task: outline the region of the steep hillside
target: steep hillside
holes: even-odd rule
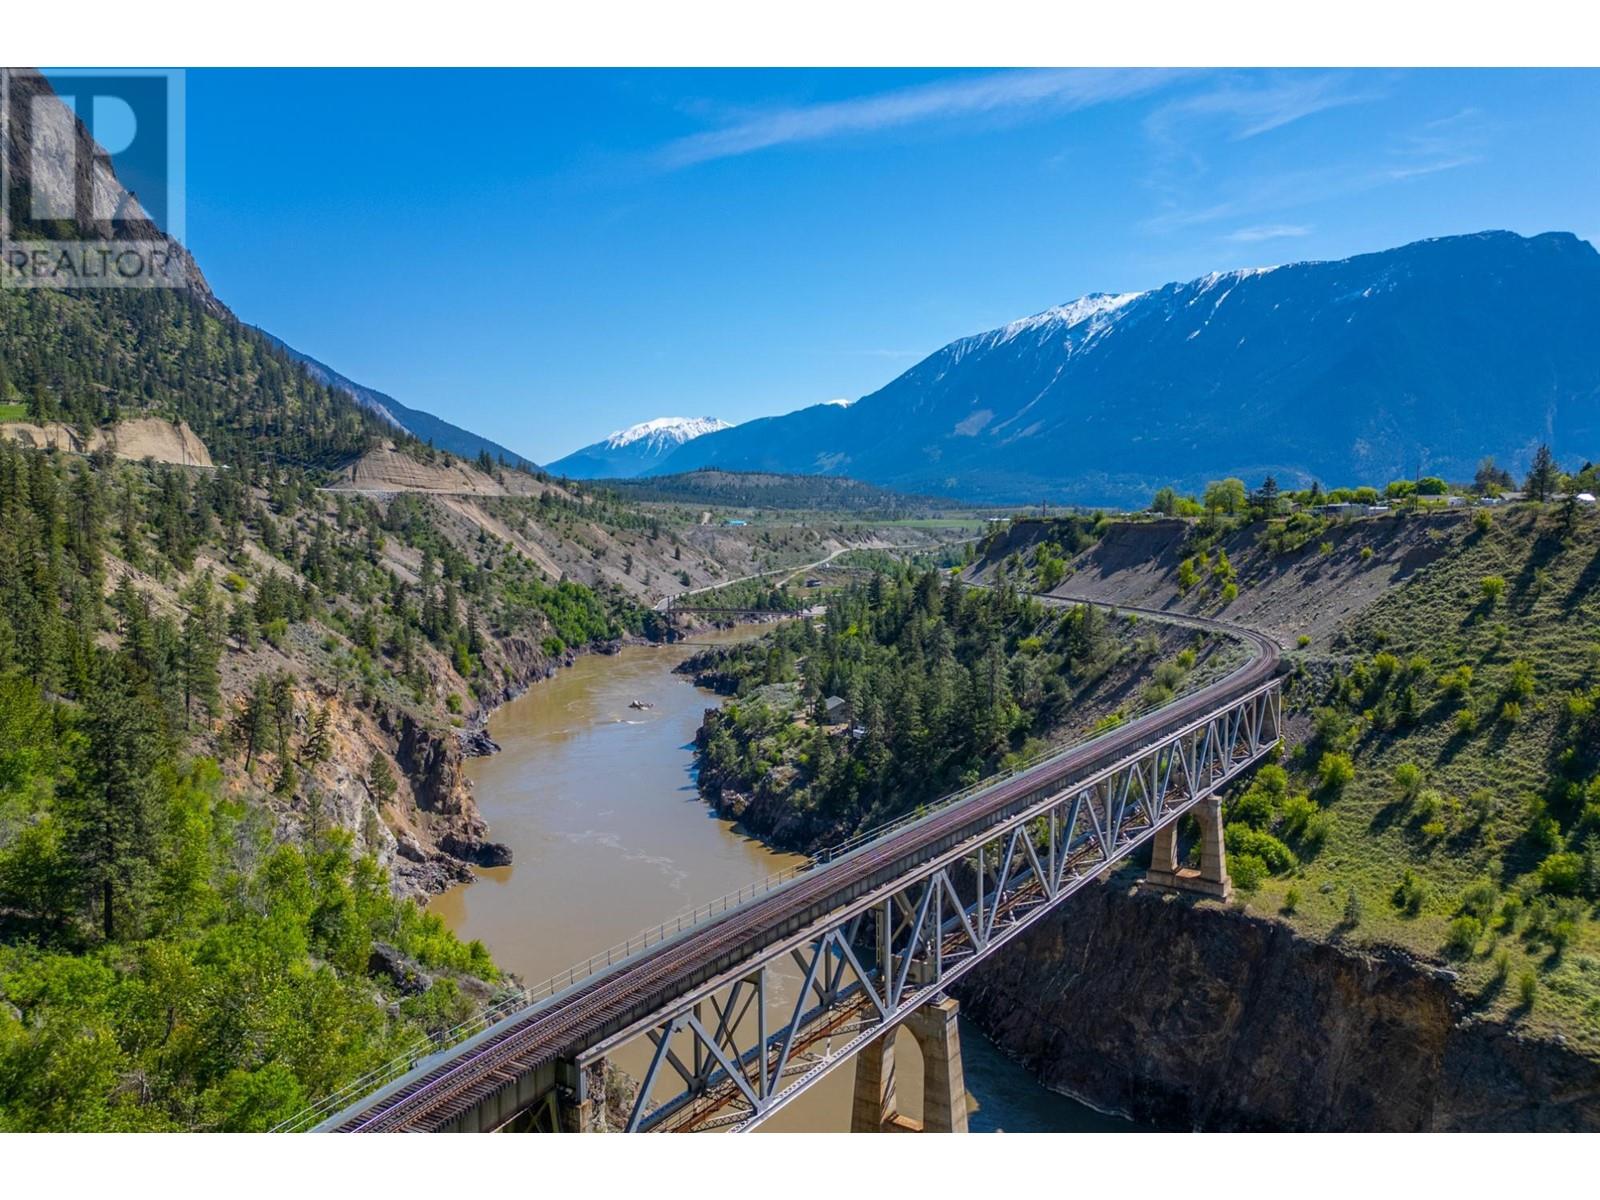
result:
[[[1562,503],[1487,511],[1376,518],[1328,525],[1291,550],[1263,522],[1209,531],[1203,522],[1106,523],[1097,542],[1051,569],[1061,594],[1213,614],[1272,631],[1289,648],[1291,736],[1285,767],[1229,801],[1230,842],[1247,864],[1235,872],[1252,910],[1290,922],[1302,935],[1360,948],[1395,948],[1448,972],[1464,1011],[1553,1036],[1600,1057],[1600,775],[1600,520],[1588,505]],[[1061,561],[1062,527],[1023,521],[990,540],[971,573],[1037,585],[1041,565]]]
[[[811,409],[698,438],[666,459],[657,471],[678,472],[709,465],[735,469],[844,474],[904,490],[989,498],[1113,504],[1138,502],[1163,483],[1196,488],[1208,477],[1277,475],[1281,481],[1413,477],[1423,473],[1468,479],[1480,457],[1515,447],[1512,465],[1521,469],[1538,441],[1548,441],[1562,457],[1591,455],[1600,438],[1600,353],[1590,333],[1600,325],[1600,253],[1570,234],[1488,233],[1428,241],[1339,261],[1220,273],[1146,292],[1089,296],[950,344],[853,406]]]
[[[496,442],[446,421],[430,413],[407,406],[386,394],[360,384],[321,362],[288,345],[263,329],[262,334],[305,368],[314,378],[349,395],[364,407],[426,444],[466,460],[475,461],[485,456],[494,464],[537,471],[537,464]]]

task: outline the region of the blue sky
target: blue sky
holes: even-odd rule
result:
[[[1139,71],[204,71],[187,76],[187,237],[216,291],[241,316],[364,383],[547,462],[618,427],[659,415],[712,415],[735,421],[870,392],[943,343],[1088,292],[1134,290],[1230,267],[1343,256],[1425,237],[1502,227],[1529,234],[1557,228],[1600,240],[1600,73],[1437,70],[1171,73]]]

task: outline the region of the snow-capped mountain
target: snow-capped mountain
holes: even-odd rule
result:
[[[1485,233],[1435,239],[1349,259],[1220,272],[1146,291],[1090,295],[950,344],[850,407],[821,406],[712,434],[681,447],[651,471],[661,475],[700,467],[840,474],[907,491],[1012,500],[1135,504],[1166,483],[1192,489],[1231,474],[1254,484],[1270,471],[1286,486],[1317,478],[1327,484],[1376,483],[1426,473],[1467,480],[1484,454],[1518,471],[1540,442],[1549,442],[1562,461],[1596,456],[1600,443],[1600,253],[1572,234]]]
[[[616,432],[549,465],[549,470],[557,474],[576,479],[629,478],[645,472],[691,440],[732,427],[729,422],[713,417],[662,417],[639,423]]]

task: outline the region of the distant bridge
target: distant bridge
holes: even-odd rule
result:
[[[1122,610],[1228,634],[1246,643],[1253,656],[1227,676],[1077,746],[1060,751],[757,886],[557,980],[481,1031],[423,1060],[397,1078],[333,1097],[293,1126],[333,1131],[481,1131],[507,1127],[575,1131],[607,1128],[606,1063],[631,1055],[641,1069],[618,1123],[627,1131],[753,1129],[848,1059],[858,1058],[852,1129],[875,1130],[897,1126],[889,1034],[904,1024],[925,1053],[925,1129],[965,1129],[964,1090],[949,986],[1136,849],[1151,843],[1153,881],[1227,895],[1218,791],[1271,754],[1282,731],[1278,646],[1261,634],[1219,622],[1127,608]],[[1200,871],[1180,870],[1176,852],[1176,822],[1194,810],[1203,837]]]

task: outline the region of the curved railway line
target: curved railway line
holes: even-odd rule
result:
[[[680,996],[732,964],[1027,806],[1046,789],[1120,759],[1206,713],[1260,687],[1278,672],[1281,649],[1271,637],[1228,622],[1059,596],[1040,599],[1068,604],[1089,603],[1238,639],[1253,652],[1248,661],[1221,678],[1084,745],[1070,747],[1042,763],[803,873],[791,882],[588,979],[526,1011],[508,1017],[459,1047],[441,1052],[395,1084],[331,1118],[319,1128],[339,1132],[437,1130],[523,1073],[574,1055],[626,1025],[640,1011]]]

